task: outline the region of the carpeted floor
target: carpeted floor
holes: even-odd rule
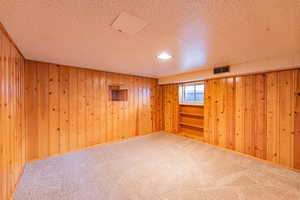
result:
[[[118,200],[126,199],[135,200],[166,200],[177,199],[188,200],[192,199],[203,200],[233,200],[237,199],[244,200],[254,200],[258,199],[267,200],[279,199],[286,200],[300,200],[300,174],[293,171],[275,166],[270,164],[194,141],[170,134],[160,132],[117,143],[110,144],[35,162],[28,165],[15,194],[15,200]]]

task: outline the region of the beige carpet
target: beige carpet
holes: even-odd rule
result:
[[[28,165],[15,195],[15,200],[116,200],[124,199],[141,200],[147,199],[152,200],[182,199],[187,200],[193,199],[202,200],[210,200],[214,199],[223,200],[249,200],[261,199],[266,200],[280,199],[285,200],[300,200],[300,174],[295,172],[237,154],[216,148],[174,135],[161,132],[117,143],[104,145],[86,150],[35,162]]]

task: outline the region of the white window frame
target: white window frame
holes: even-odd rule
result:
[[[184,105],[204,105],[204,99],[205,91],[204,82],[197,82],[193,83],[183,84],[179,86],[179,104]],[[196,85],[203,85],[204,89],[203,94],[203,102],[188,102],[184,101],[185,95],[184,88],[187,86],[194,86],[194,95],[197,95],[196,94]],[[195,96],[195,100],[196,98],[196,96]]]

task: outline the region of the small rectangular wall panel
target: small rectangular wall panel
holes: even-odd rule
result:
[[[161,121],[155,120],[162,118],[158,107],[161,106],[160,88],[157,83],[156,79],[111,73],[38,62],[28,61],[26,67],[26,85],[28,86],[26,96],[28,102],[26,110],[29,118],[27,127],[28,137],[27,155],[28,161],[39,159],[81,149],[95,145],[115,141],[145,134],[161,130]],[[113,84],[128,86],[128,102],[112,102],[109,100],[108,87]],[[176,110],[174,106],[170,109]]]
[[[25,136],[25,113],[24,106],[25,102],[24,95],[25,90],[24,83],[24,64],[25,60],[15,47],[1,23],[0,24],[0,123],[0,190],[0,200],[11,200],[18,181],[23,172],[23,169],[25,165],[25,147],[26,143]]]

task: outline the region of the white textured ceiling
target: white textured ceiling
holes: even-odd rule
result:
[[[29,0],[0,0],[0,19],[26,58],[40,61],[91,68],[102,70],[156,77],[160,77],[222,64],[234,64],[287,55],[292,55],[300,52],[300,0]],[[145,20],[148,24],[143,30],[132,36],[115,30],[110,26],[123,11]],[[157,60],[156,56],[163,51],[167,51],[173,55],[173,60],[161,62]]]

